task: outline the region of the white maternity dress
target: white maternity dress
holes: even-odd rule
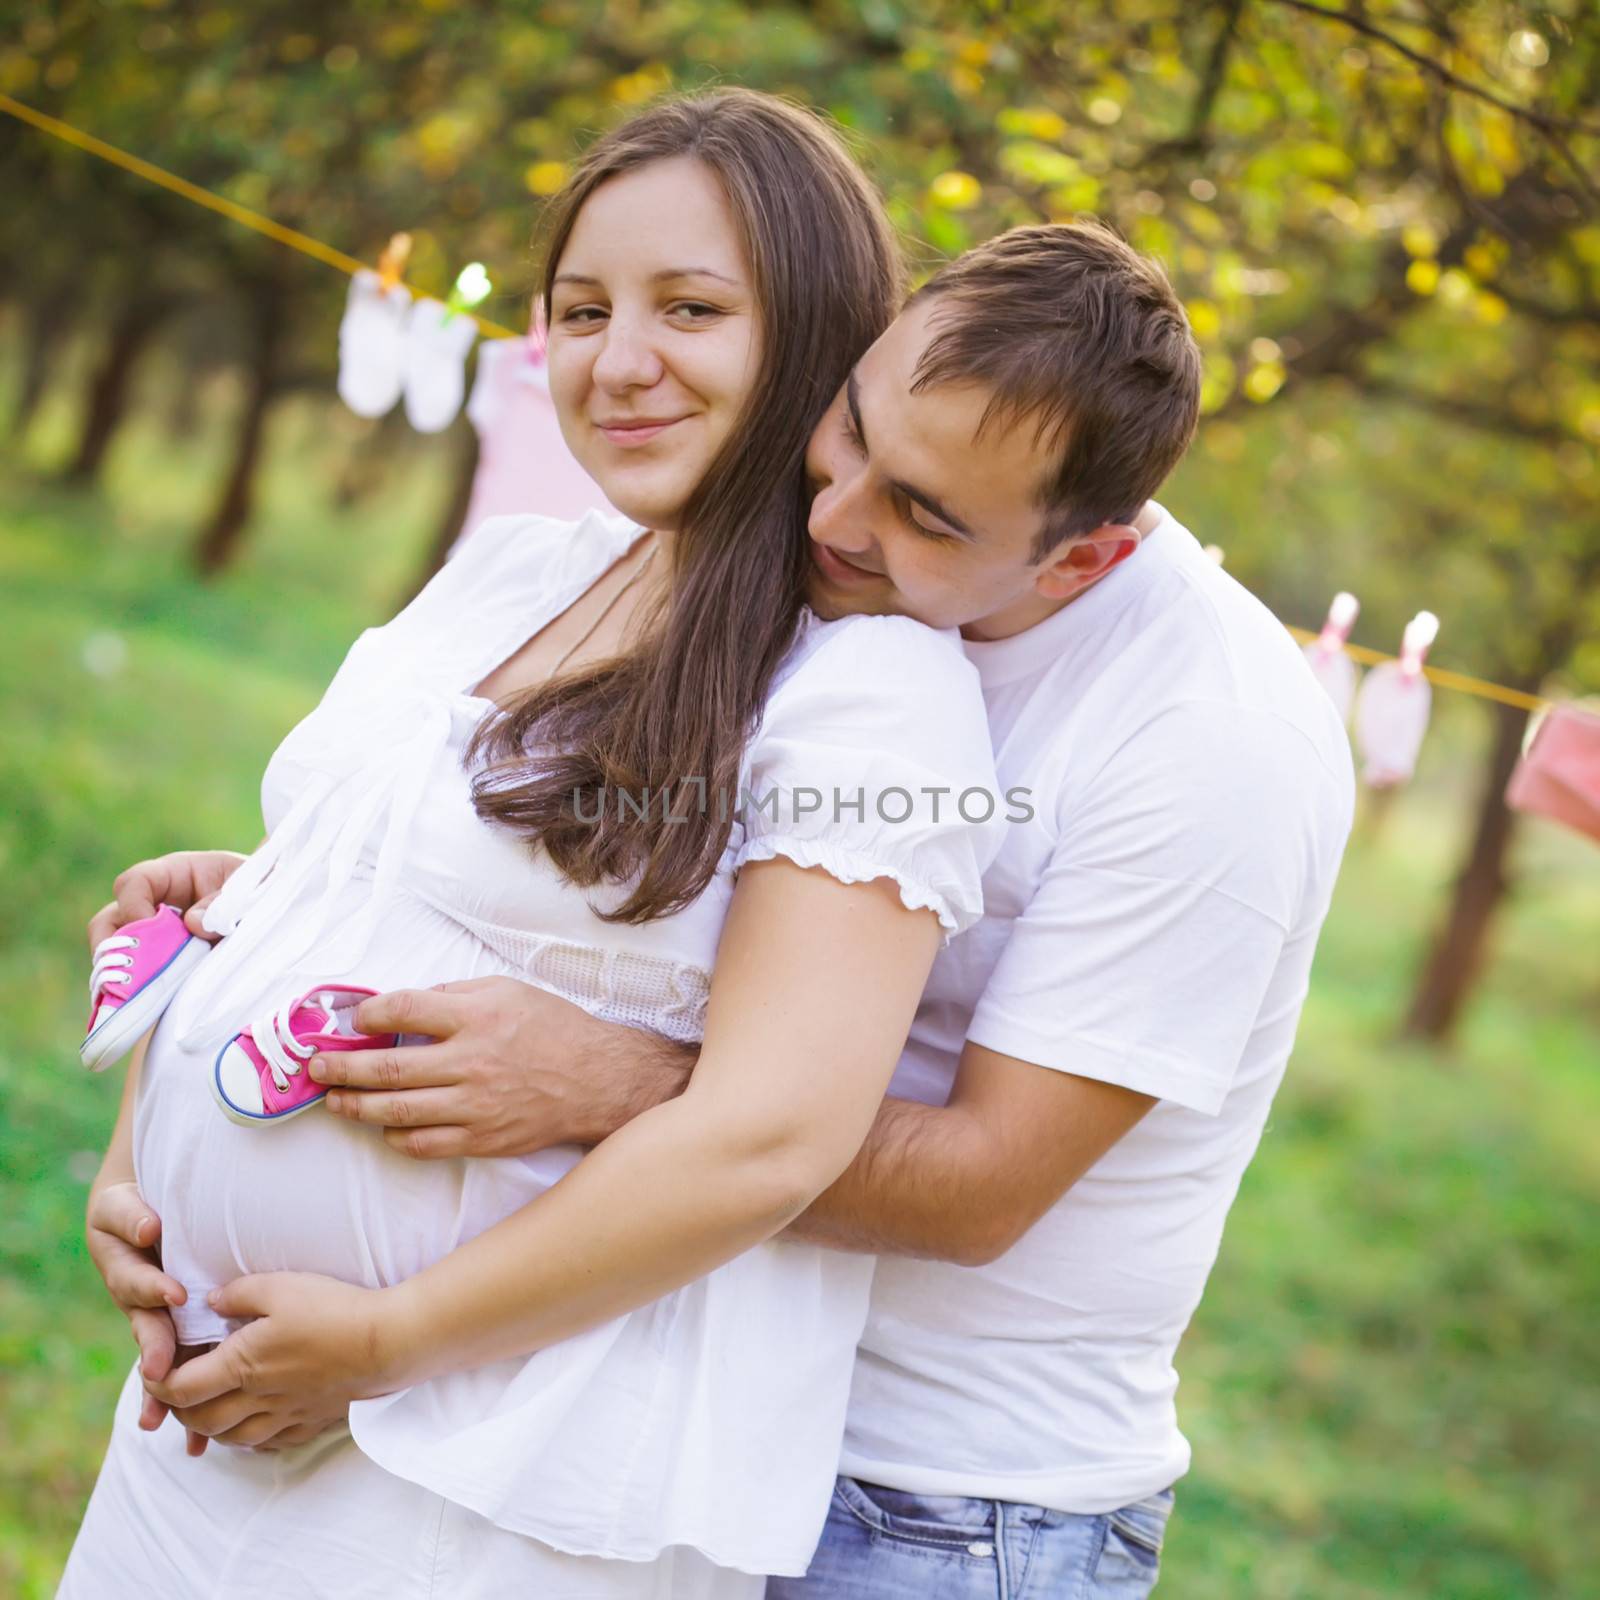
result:
[[[163,1223],[163,1263],[190,1294],[176,1315],[183,1342],[206,1343],[230,1331],[203,1303],[206,1291],[240,1274],[295,1268],[375,1287],[405,1279],[535,1198],[581,1159],[573,1147],[524,1158],[416,1162],[394,1152],[373,1132],[316,1110],[276,1128],[240,1128],[218,1112],[207,1078],[222,1043],[287,997],[335,977],[385,990],[488,975],[523,977],[600,1015],[687,1041],[700,1038],[714,955],[738,869],[780,855],[851,882],[890,877],[908,906],[933,908],[949,935],[975,921],[1000,819],[969,824],[996,785],[979,685],[955,638],[899,617],[807,618],[746,752],[742,814],[712,885],[683,912],[637,927],[599,920],[623,890],[579,891],[516,836],[475,816],[461,751],[488,706],[470,690],[621,557],[642,531],[623,519],[591,516],[576,524],[512,517],[486,523],[398,619],[359,638],[320,705],[275,752],[262,787],[268,842],[232,879],[209,916],[227,936],[199,966],[153,1035],[134,1116],[136,1178]],[[137,1374],[124,1387],[108,1453],[60,1592],[64,1597],[474,1597],[755,1597],[765,1574],[803,1572],[826,1516],[872,1260],[775,1240],[643,1309],[529,1357],[451,1374],[352,1408],[350,1426],[296,1449],[259,1453],[216,1445],[192,1461],[176,1423],[139,1433]]]

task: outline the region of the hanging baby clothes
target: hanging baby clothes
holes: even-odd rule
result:
[[[1440,623],[1434,613],[1420,612],[1406,627],[1399,660],[1384,662],[1368,673],[1360,689],[1355,708],[1355,736],[1363,758],[1362,779],[1370,789],[1393,788],[1408,782],[1413,774],[1431,711],[1431,688],[1422,670],[1424,657],[1437,634]]]
[[[578,520],[591,511],[614,515],[603,494],[573,456],[561,434],[549,389],[541,339],[536,332],[523,339],[485,340],[478,349],[477,372],[466,412],[480,436],[480,457],[469,506],[463,522],[463,539],[490,517],[534,513],[563,520]]]
[[[478,333],[472,316],[435,299],[421,298],[414,303],[407,326],[403,355],[404,394],[407,419],[418,432],[435,433],[448,426],[460,410],[465,390],[465,361]]]
[[[389,412],[401,395],[406,323],[411,309],[411,294],[402,284],[385,282],[380,274],[366,269],[353,275],[339,332],[338,393],[350,409],[363,418],[376,418]]]
[[[1552,708],[1536,725],[1532,738],[1507,787],[1506,802],[1514,810],[1543,815],[1600,841],[1600,715],[1567,704]]]
[[[1341,720],[1348,723],[1358,680],[1357,668],[1345,649],[1347,639],[1359,611],[1359,603],[1354,595],[1341,591],[1335,596],[1318,637],[1304,647],[1304,653],[1313,673],[1338,710]]]

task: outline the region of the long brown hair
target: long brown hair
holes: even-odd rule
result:
[[[703,163],[719,181],[740,233],[760,314],[762,362],[740,419],[690,498],[676,531],[668,599],[660,622],[638,646],[621,656],[535,688],[479,725],[464,760],[489,762],[473,781],[473,799],[480,817],[517,828],[578,886],[639,880],[608,920],[643,923],[682,909],[705,891],[728,841],[745,745],[759,719],[774,674],[792,644],[805,594],[808,501],[803,466],[807,439],[859,355],[887,326],[898,308],[903,273],[897,243],[875,191],[824,119],[772,96],[731,88],[662,102],[596,141],[548,209],[543,298],[548,318],[554,274],[578,213],[600,184],[653,162],[687,155]]]

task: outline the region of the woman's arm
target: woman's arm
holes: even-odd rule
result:
[[[549,1192],[398,1288],[394,1360],[401,1382],[541,1348],[658,1298],[780,1231],[844,1170],[866,1135],[896,1062],[938,945],[938,928],[932,912],[907,912],[887,881],[849,887],[821,872],[778,861],[747,867],[741,874],[718,950],[702,1051],[685,1094],[640,1116],[602,1144]]]
[[[934,913],[905,910],[893,885],[883,880],[849,886],[781,859],[745,867],[738,881],[716,959],[704,1046],[685,1094],[645,1112],[595,1149],[551,1190],[406,1282],[384,1291],[362,1291],[293,1273],[236,1280],[213,1300],[228,1314],[257,1316],[210,1355],[188,1364],[154,1392],[176,1406],[192,1407],[243,1390],[325,1404],[330,1389],[346,1385],[351,1396],[400,1388],[441,1372],[536,1351],[659,1298],[777,1233],[842,1173],[864,1139],[900,1053],[940,938]],[[243,1393],[189,1418],[220,1432],[264,1402]]]
[[[100,1170],[91,1186],[86,1213],[85,1235],[88,1252],[113,1301],[128,1319],[140,1352],[140,1372],[146,1379],[161,1380],[170,1372],[176,1353],[176,1336],[170,1308],[186,1299],[183,1287],[160,1269],[158,1249],[160,1222],[137,1191],[132,1149],[132,1119],[147,1041],[143,1039],[135,1048],[128,1064],[119,1112]],[[140,1424],[147,1428],[157,1427],[168,1409],[147,1394]]]

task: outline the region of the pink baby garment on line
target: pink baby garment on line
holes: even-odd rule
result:
[[[603,494],[573,456],[562,437],[549,391],[541,340],[530,338],[484,340],[478,349],[476,379],[465,410],[480,436],[480,457],[462,533],[463,539],[490,517],[531,513],[575,522],[591,511],[613,514]]]
[[[1543,815],[1600,841],[1600,716],[1571,705],[1557,705],[1545,716],[1514,772],[1506,792],[1506,803],[1514,810]]]

